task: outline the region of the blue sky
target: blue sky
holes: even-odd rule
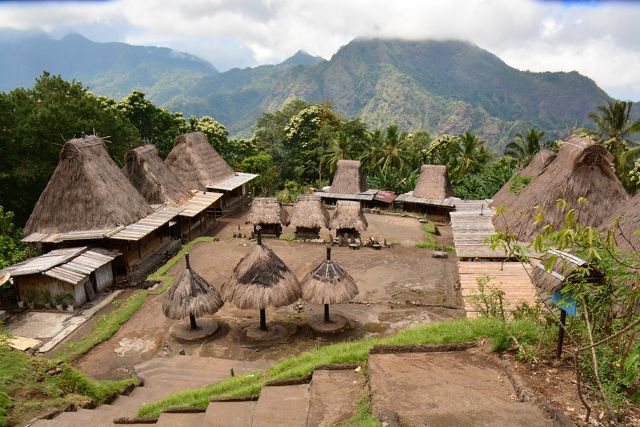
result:
[[[612,96],[640,101],[640,3],[628,1],[601,1],[597,2],[512,0],[402,0],[313,0],[112,0],[87,2],[0,2],[0,29],[43,30],[58,38],[70,32],[78,32],[95,41],[120,41],[135,44],[166,46],[203,57],[221,70],[279,62],[301,49],[328,58],[340,47],[356,37],[393,37],[411,39],[435,38],[439,39],[452,38],[470,41],[496,54],[515,68],[536,71],[578,71],[592,78]]]

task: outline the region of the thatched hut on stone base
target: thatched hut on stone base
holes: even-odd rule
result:
[[[295,236],[299,238],[319,238],[321,228],[329,228],[329,216],[328,212],[324,206],[320,197],[315,195],[305,195],[299,196],[293,208],[293,212],[291,216],[291,224],[296,227]]]
[[[567,209],[576,208],[575,220],[580,224],[597,227],[607,218],[613,207],[623,204],[629,197],[612,168],[612,156],[604,147],[587,138],[572,136],[562,146],[557,156],[538,177],[529,184],[510,202],[505,206],[505,213],[493,218],[496,229],[514,234],[521,241],[530,241],[545,225],[550,224],[555,228],[563,227],[565,210],[556,203],[559,198],[568,203]],[[544,211],[544,221],[534,225],[534,218],[540,210]],[[581,197],[587,201],[580,203]]]
[[[329,305],[348,302],[352,300],[359,292],[356,284],[352,277],[338,264],[331,259],[331,247],[327,247],[326,258],[323,262],[312,270],[301,282],[303,301],[313,304],[320,304],[324,305],[324,322],[327,323],[331,322],[329,310]]]
[[[502,187],[493,197],[491,206],[495,207],[511,205],[518,195],[527,185],[525,180],[529,180],[529,184],[545,171],[550,164],[555,160],[557,154],[550,150],[543,148],[534,156],[530,163],[518,172],[515,179],[513,178],[504,184]],[[524,185],[524,188],[518,188],[519,185]]]
[[[330,187],[326,187],[321,191],[314,193],[326,202],[332,204],[339,200],[349,200],[372,204],[378,191],[369,189],[361,169],[361,165],[360,161],[352,160],[339,160],[336,165],[336,171]]]
[[[260,226],[262,235],[269,234],[274,235],[277,237],[281,236],[283,226],[287,226],[290,222],[289,215],[276,198],[255,198],[252,203],[250,211],[246,220],[254,226],[254,234],[258,226]]]
[[[200,131],[181,135],[176,140],[173,148],[164,162],[182,182],[191,190],[205,190],[223,193],[222,204],[224,210],[234,210],[244,205],[247,197],[246,184],[258,175],[235,172],[217,152],[209,142],[206,135]]]
[[[210,319],[201,323],[199,328],[195,318],[208,314],[215,314],[224,304],[220,292],[192,269],[190,263],[189,254],[185,253],[186,267],[165,295],[163,300],[162,309],[165,316],[171,319],[180,320],[188,317],[190,320],[188,325],[179,325],[171,330],[173,335],[181,339],[199,339],[212,334],[217,330],[218,323]]]
[[[23,241],[40,245],[44,252],[61,247],[78,246],[101,246],[122,254],[116,261],[118,273],[135,273],[142,277],[157,266],[166,251],[175,251],[177,243],[169,238],[169,224],[179,212],[178,208],[164,207],[154,210],[132,185],[111,158],[102,139],[95,135],[70,140],[63,146],[57,167],[35,206],[25,228],[25,237]]]
[[[279,257],[269,248],[263,244],[260,229],[257,229],[257,245],[236,265],[227,281],[222,286],[221,290],[223,299],[241,309],[260,309],[260,331],[267,331],[266,314],[267,306],[279,307],[288,305],[298,300],[302,294],[300,284],[295,275]]]
[[[339,200],[336,205],[336,208],[333,213],[330,220],[330,228],[336,230],[336,237],[344,236],[345,234],[349,237],[359,237],[361,232],[367,229],[368,225],[367,221],[363,213],[359,202],[353,201]]]
[[[402,194],[396,198],[395,202],[402,204],[403,210],[415,212],[420,212],[444,217],[448,217],[449,212],[453,210],[455,206],[455,201],[453,192],[445,165],[422,165],[420,175],[416,183],[415,190]]]

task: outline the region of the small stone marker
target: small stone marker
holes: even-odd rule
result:
[[[447,259],[448,257],[448,253],[444,251],[435,250],[432,254],[432,258],[438,258]]]

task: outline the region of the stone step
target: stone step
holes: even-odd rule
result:
[[[159,427],[201,427],[208,426],[205,420],[205,412],[201,413],[162,413],[158,419],[157,423],[155,425]]]
[[[145,372],[151,369],[159,367],[178,367],[189,366],[202,368],[213,367],[217,369],[228,369],[232,368],[256,370],[267,368],[268,364],[263,361],[242,361],[227,359],[210,357],[186,356],[177,356],[162,358],[155,358],[133,367],[137,373]]]
[[[188,378],[197,378],[202,380],[217,381],[231,377],[230,370],[224,368],[206,367],[157,367],[138,374],[142,378],[144,379],[145,383],[149,383],[153,381],[157,378],[162,378],[168,376],[178,376]],[[233,370],[237,374],[241,374],[248,371],[245,369],[239,368]]]
[[[257,401],[246,401],[242,402],[211,402],[207,408],[204,425],[211,427],[244,427],[252,425],[255,410],[257,405]]]
[[[277,426],[298,427],[305,427],[309,408],[309,401],[310,397],[309,388],[309,384],[303,384],[301,385],[275,386],[267,386],[262,388],[259,400],[255,408],[252,426],[259,427],[273,427]]]
[[[310,390],[310,396],[309,411],[306,425],[311,427],[328,426],[348,420],[358,409],[358,403],[367,391],[365,384],[365,376],[352,369],[347,370],[316,370],[313,375]]]

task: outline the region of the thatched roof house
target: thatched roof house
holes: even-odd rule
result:
[[[168,204],[174,206],[179,206],[191,199],[192,195],[189,190],[167,166],[160,157],[155,146],[151,144],[132,149],[128,151],[125,157],[125,164],[122,170],[132,184],[145,198],[149,204]]]
[[[235,177],[235,172],[217,152],[209,142],[205,134],[201,132],[194,132],[181,135],[177,138],[171,151],[165,161],[170,170],[191,190],[204,190],[209,186],[221,181]]]
[[[358,194],[366,192],[369,189],[361,169],[361,165],[360,161],[352,160],[338,160],[336,167],[336,171],[330,187],[330,193],[347,194]]]
[[[617,245],[628,251],[640,251],[640,235],[633,233],[637,230],[640,230],[640,192],[630,199],[613,212],[613,214],[606,219],[601,226],[603,231],[611,230],[615,237]]]
[[[130,183],[109,155],[102,139],[96,136],[89,136],[81,138],[73,139],[66,143],[61,150],[57,167],[35,206],[25,228],[25,235],[36,233],[58,233],[82,230],[112,229],[116,227],[134,223],[153,212],[147,202]]]
[[[331,259],[331,248],[328,246],[326,259],[311,271],[301,282],[303,300],[312,304],[334,304],[347,302],[352,300],[359,292],[356,284],[353,278],[337,263]]]
[[[337,230],[342,229],[351,229],[359,231],[363,231],[367,229],[368,225],[367,221],[363,213],[359,202],[352,201],[341,200],[337,202],[335,211],[334,211],[330,221],[330,227]]]
[[[298,198],[293,208],[293,212],[291,216],[291,224],[296,227],[307,229],[329,228],[329,216],[328,212],[324,206],[320,197],[315,195],[300,195]]]
[[[265,197],[267,198],[255,198],[252,203],[250,211],[247,220],[251,224],[256,225],[277,224],[285,226],[289,224],[290,220],[287,212],[276,198]]]
[[[197,273],[191,269],[188,252],[185,256],[186,267],[165,295],[163,299],[162,310],[166,317],[177,320],[189,317],[192,322],[192,329],[195,324],[195,317],[216,313],[224,304],[220,292]]]
[[[550,150],[543,148],[535,155],[528,165],[519,171],[516,176],[521,178],[526,177],[530,177],[532,181],[545,171],[550,164],[554,161],[557,155],[556,153]],[[508,206],[517,196],[517,192],[512,190],[513,181],[511,180],[504,184],[502,188],[493,196],[492,206],[496,207],[501,206]]]
[[[494,223],[497,229],[515,234],[520,241],[530,241],[544,225],[549,224],[557,228],[563,225],[565,212],[555,203],[559,199],[565,200],[570,208],[576,208],[576,220],[582,225],[598,226],[606,219],[612,207],[622,204],[628,199],[628,195],[612,169],[612,156],[604,147],[587,138],[572,136],[562,146],[556,158],[541,174],[522,190],[512,202],[505,206],[507,212],[494,218]],[[537,214],[537,205],[544,211],[545,221],[533,225],[533,216]],[[579,204],[578,198],[586,198],[587,202]]]
[[[455,205],[454,196],[446,168],[444,165],[422,165],[420,175],[416,183],[415,190],[402,194],[395,199],[396,202],[402,202],[407,209],[410,205],[427,205],[450,208],[452,209]]]

